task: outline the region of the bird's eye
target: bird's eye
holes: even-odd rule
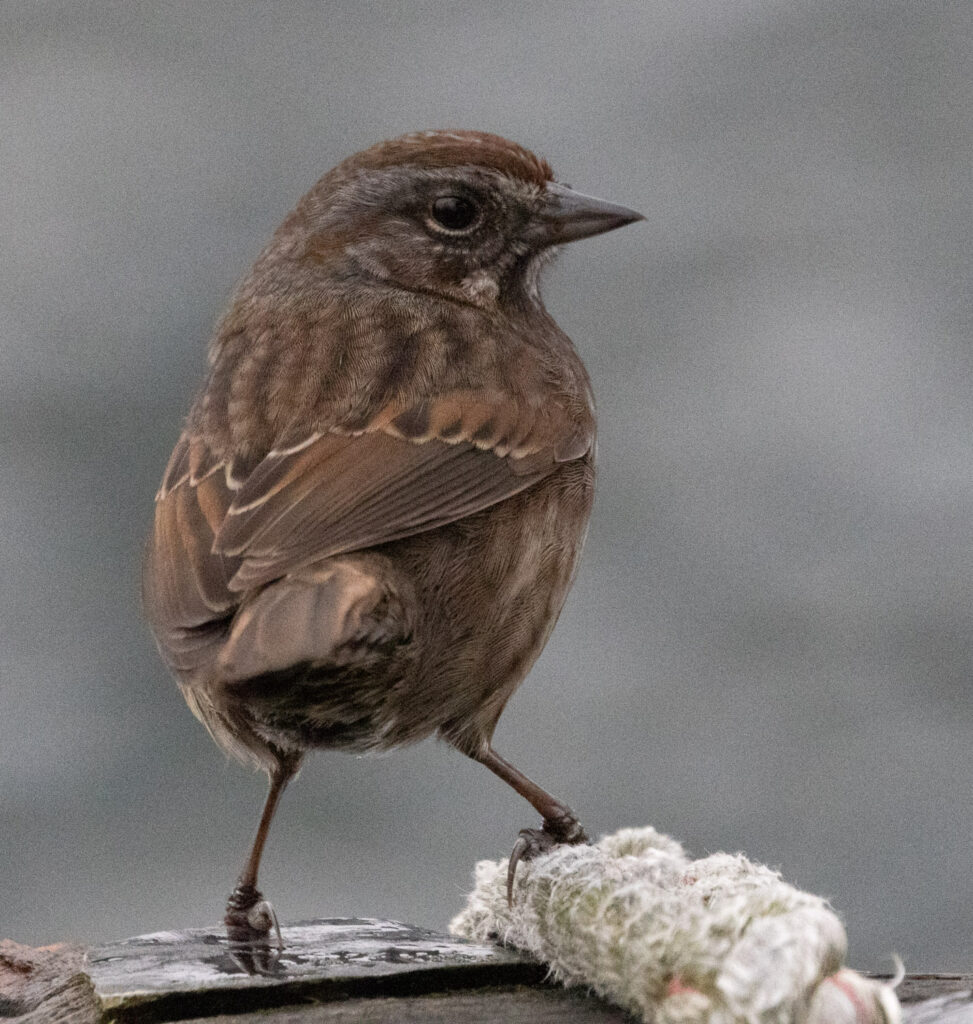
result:
[[[431,218],[435,227],[451,232],[465,232],[470,230],[479,223],[480,213],[478,205],[470,199],[460,195],[443,195],[434,200],[431,207]]]

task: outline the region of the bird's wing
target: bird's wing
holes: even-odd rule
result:
[[[213,551],[215,538],[234,496],[222,467],[203,444],[183,434],[174,449],[156,499],[154,526],[144,553],[142,581],[143,605],[168,664],[177,671],[189,671],[206,659],[206,650],[220,640],[219,622],[232,614],[240,599],[228,585],[242,560]]]
[[[232,592],[249,589],[332,555],[359,550],[423,532],[472,515],[525,489],[553,471],[558,463],[582,457],[593,444],[593,429],[556,404],[531,410],[512,399],[456,391],[404,409],[390,404],[355,432],[332,431],[271,452],[258,464],[236,493],[215,536],[213,551],[224,559],[241,561],[227,584]]]
[[[205,649],[222,641],[224,621],[235,612],[243,592],[338,553],[363,549],[454,522],[509,497],[551,473],[558,463],[582,457],[593,444],[593,422],[552,402],[535,410],[509,399],[457,391],[405,409],[388,405],[358,430],[336,429],[272,451],[250,471],[217,458],[200,438],[185,433],[174,449],[157,498],[154,529],[145,553],[142,591],[146,611],[169,663],[175,670],[189,670],[205,657]]]

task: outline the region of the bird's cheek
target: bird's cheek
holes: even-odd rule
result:
[[[470,301],[478,305],[485,305],[495,302],[500,292],[499,284],[495,276],[486,270],[480,269],[465,277],[460,283],[460,288]]]

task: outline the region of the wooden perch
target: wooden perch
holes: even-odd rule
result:
[[[23,1024],[98,1024],[134,1022],[149,1024],[190,1020],[223,1024],[390,1024],[406,1020],[481,1024],[624,1024],[631,1019],[620,1010],[577,990],[568,991],[545,982],[546,967],[509,950],[470,943],[412,926],[368,919],[315,921],[283,928],[285,949],[267,974],[249,974],[238,965],[219,927],[149,935],[88,949],[66,945],[32,948],[0,940],[0,1018]],[[899,989],[906,1024],[973,1024],[973,975],[926,975],[907,979]]]

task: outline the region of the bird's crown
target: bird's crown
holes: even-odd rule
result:
[[[429,130],[409,133],[377,144],[352,156],[336,167],[335,172],[342,177],[354,175],[357,171],[403,166],[413,166],[425,168],[451,168],[471,165],[498,171],[510,177],[542,187],[553,178],[553,171],[547,162],[521,146],[496,134],[467,130]]]

